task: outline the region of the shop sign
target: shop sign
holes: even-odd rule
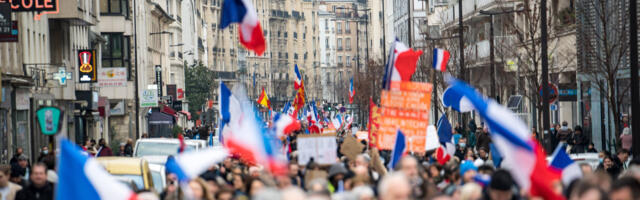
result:
[[[127,80],[127,68],[102,68],[98,69],[98,85],[101,87],[122,87],[126,86]]]
[[[11,8],[9,3],[0,3],[0,34],[9,34],[11,33],[12,25],[12,21]]]
[[[36,111],[36,115],[41,131],[44,135],[53,135],[59,132],[60,129],[61,119],[64,115],[63,116],[63,111],[56,107],[42,107]]]
[[[141,99],[140,100],[141,107],[158,107],[158,99],[157,90],[153,89],[145,89],[147,90],[143,90]]]
[[[79,82],[82,83],[96,82],[97,76],[96,61],[95,50],[79,50],[78,53],[78,72]]]

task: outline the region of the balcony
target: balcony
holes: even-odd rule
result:
[[[59,13],[55,14],[48,14],[49,19],[63,19],[68,20],[74,23],[85,25],[96,25],[97,21],[96,15],[99,12],[96,8],[95,1],[77,0],[59,0],[58,9],[59,7]],[[76,9],[68,9],[70,8],[78,8]]]
[[[490,44],[488,40],[483,40],[471,45],[470,45],[465,48],[465,53],[467,54],[466,58],[467,58],[471,61],[478,61],[482,59],[488,58],[490,54]]]
[[[463,0],[462,5],[463,3],[462,11],[465,18],[470,16],[479,15],[478,11],[482,10],[493,9],[497,6],[504,8],[514,8],[514,4],[520,3],[520,1],[512,0],[503,1],[491,0]],[[458,21],[459,14],[458,12],[459,8],[457,3],[448,7],[444,14],[444,18],[441,22],[446,25],[450,25]]]

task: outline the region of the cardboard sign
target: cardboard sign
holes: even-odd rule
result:
[[[396,134],[399,128],[407,138],[407,146],[410,151],[419,152],[424,152],[426,131],[429,124],[429,112],[412,110],[407,110],[391,108],[380,108],[381,117],[378,121],[379,127],[377,131],[378,135],[377,143],[380,148],[385,149],[392,149],[395,143]]]
[[[364,147],[357,139],[352,136],[348,135],[344,137],[344,140],[339,151],[343,154],[350,160],[356,160],[354,159],[358,156],[357,155],[361,154]]]
[[[313,158],[315,162],[321,165],[330,165],[336,163],[337,157],[337,151],[338,146],[336,140],[336,135],[311,135],[307,136],[299,135],[297,139],[298,164],[305,165]]]
[[[430,108],[431,94],[429,93],[416,92],[404,91],[382,91],[381,96],[381,105],[385,107],[399,108],[406,109],[429,110]]]

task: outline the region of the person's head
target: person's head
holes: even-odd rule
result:
[[[344,180],[344,178],[348,171],[347,170],[342,164],[338,163],[336,164],[334,164],[330,167],[328,176],[330,181],[335,184],[337,181]]]
[[[472,161],[463,161],[460,166],[460,174],[462,177],[463,182],[466,183],[473,182],[473,178],[477,173],[477,166],[476,168]]]
[[[558,123],[554,124],[554,128],[557,130],[559,130],[561,128],[560,124],[556,124]]]
[[[234,189],[239,190],[244,190],[245,188],[245,181],[244,183],[245,178],[241,175],[233,175],[233,179],[232,182]]]
[[[85,138],[83,145],[89,147],[87,146],[91,146],[91,140],[87,138],[86,140]]]
[[[508,200],[512,198],[513,194],[511,189],[514,184],[511,174],[505,170],[497,170],[493,175],[489,184],[489,195],[490,199],[495,200]]]
[[[189,182],[189,186],[192,192],[193,197],[196,199],[209,199],[211,198],[211,194],[209,192],[207,188],[207,184],[205,183],[203,179],[199,178],[195,178],[197,179],[194,179]]]
[[[18,158],[18,165],[22,168],[27,168],[28,164],[28,158],[24,155],[20,155]]]
[[[488,153],[487,149],[483,148],[485,147],[482,147],[478,148],[478,155],[479,157],[484,159],[488,158]]]
[[[10,177],[11,173],[10,175],[11,168],[10,165],[0,165],[0,188],[3,188],[7,186],[9,182]]]
[[[407,178],[403,173],[394,172],[387,175],[380,181],[378,189],[379,189],[380,197],[381,200],[398,200],[409,199],[411,194],[411,187]]]
[[[629,151],[625,149],[621,149],[617,152],[617,156],[619,160],[620,158],[620,161],[625,162],[628,160],[629,155]]]
[[[611,156],[605,156],[603,160],[603,165],[605,168],[606,169],[611,168],[609,167],[613,167],[614,163],[614,162]]]
[[[95,146],[96,144],[96,140],[95,139],[91,139],[90,142],[91,142],[91,146]]]
[[[364,154],[360,154],[356,157],[355,161],[355,165],[358,166],[362,166],[367,168],[369,167],[369,163],[370,159],[369,159],[368,155]]]
[[[294,162],[290,162],[288,168],[289,166],[289,176],[293,177],[297,176],[299,172],[299,168],[300,168],[298,164]]]
[[[593,142],[591,142],[590,144],[589,142],[588,149],[595,149],[595,146]]]
[[[483,129],[483,133],[489,133],[489,128],[486,126],[484,126]]]
[[[485,164],[478,167],[478,173],[484,175],[488,175],[490,176],[495,170],[493,166],[491,165]]]
[[[246,191],[249,196],[253,196],[258,193],[258,192],[264,188],[264,184],[263,181],[258,178],[256,178],[250,177],[252,178],[248,178],[246,182]]]
[[[569,199],[572,200],[602,200],[607,199],[607,197],[603,190],[595,185],[588,183],[582,182],[578,182],[576,186],[574,187],[572,191],[569,191]]]
[[[43,155],[47,155],[49,153],[48,148],[47,146],[43,146],[41,149],[41,154]]]
[[[562,127],[568,127],[568,123],[565,121],[562,122]]]
[[[640,199],[640,183],[637,179],[630,177],[622,177],[614,182],[609,193],[609,198],[612,200],[633,200]]]
[[[358,200],[374,200],[375,198],[374,192],[370,187],[366,186],[358,186],[354,188],[353,187],[352,191],[356,196]]]
[[[471,182],[472,183],[468,183],[464,184],[460,190],[460,200],[477,200],[482,199],[482,187],[479,185],[475,183]]]
[[[103,138],[99,140],[99,145],[103,147],[106,146],[106,140],[105,142],[104,138]]]
[[[469,148],[468,147],[465,151],[465,158],[463,159],[467,160],[469,159],[474,160],[475,158],[475,153],[474,155],[473,149]]]
[[[47,166],[43,163],[37,163],[32,166],[30,173],[30,183],[39,188],[44,186],[46,184],[47,180]]]
[[[467,140],[467,138],[463,137],[460,138],[458,143],[459,147],[464,148],[466,148]]]
[[[262,169],[260,167],[256,166],[253,166],[249,167],[249,176],[254,177],[259,177],[261,175],[262,171]]]
[[[406,156],[401,159],[399,164],[400,164],[399,168],[402,173],[408,178],[411,179],[415,178],[419,176],[418,171],[418,161],[412,156]]]
[[[216,193],[215,198],[217,200],[232,200],[233,198],[233,189],[227,186],[228,187],[223,187]]]
[[[574,129],[574,134],[579,134],[577,135],[582,134],[582,130],[581,126],[575,126]]]
[[[23,148],[22,147],[18,147],[16,150],[16,153],[14,154],[18,155],[18,156],[23,154]]]
[[[133,145],[133,140],[131,138],[127,138],[126,143],[126,144],[131,145]]]
[[[592,169],[591,165],[590,165],[587,163],[583,163],[579,165],[583,175],[588,175],[592,173],[593,173],[593,169]]]

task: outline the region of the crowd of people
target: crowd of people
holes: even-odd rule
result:
[[[501,168],[498,161],[494,162],[491,153],[491,138],[488,130],[482,123],[479,127],[469,124],[466,129],[458,125],[454,128],[455,154],[446,164],[439,164],[436,160],[434,152],[410,153],[402,157],[398,164],[391,169],[387,168],[390,158],[391,151],[366,148],[366,142],[362,141],[364,148],[357,156],[350,158],[337,149],[338,159],[334,165],[320,165],[312,160],[305,164],[298,164],[296,137],[303,132],[295,132],[287,137],[290,144],[288,170],[287,174],[272,174],[264,166],[248,165],[235,156],[229,157],[219,164],[212,166],[198,178],[192,180],[186,184],[179,184],[175,174],[167,174],[167,187],[162,191],[137,191],[139,199],[150,199],[173,200],[194,198],[199,200],[262,199],[348,199],[358,200],[381,199],[452,199],[459,200],[494,199],[499,200],[522,199],[537,199],[527,194],[527,189],[519,187],[509,171]],[[572,145],[571,152],[598,152],[600,160],[597,167],[585,163],[579,164],[584,177],[565,185],[558,183],[556,190],[568,199],[640,199],[640,159],[631,159],[629,151],[633,146],[624,146],[614,154],[604,151],[597,151],[592,144],[586,143],[579,128],[570,129],[564,124],[551,131],[558,139],[558,143],[567,143]],[[43,147],[40,155],[32,166],[19,147],[8,165],[0,165],[0,200],[44,199],[53,199],[54,186],[57,182],[54,153]],[[118,150],[112,151],[102,138],[96,145],[95,140],[87,140],[82,147],[88,154],[95,156],[131,156],[131,140],[126,140]],[[339,145],[344,141],[344,137],[351,137],[349,132],[342,132],[336,139]],[[192,137],[198,134],[187,134]],[[536,138],[536,132],[531,133]]]

